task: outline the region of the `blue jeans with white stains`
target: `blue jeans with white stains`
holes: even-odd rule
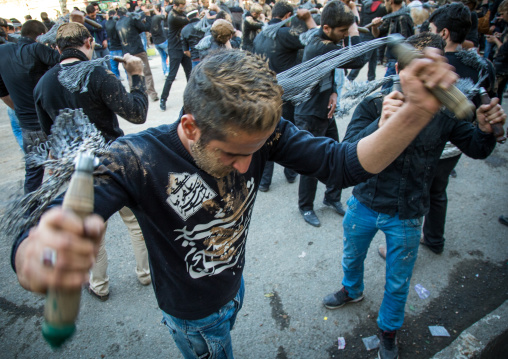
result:
[[[344,275],[342,283],[347,290],[351,298],[358,298],[364,291],[364,263],[371,241],[379,229],[385,234],[387,247],[385,287],[384,296],[379,312],[377,322],[380,329],[388,331],[398,330],[402,326],[404,318],[404,309],[408,295],[413,268],[417,257],[422,224],[422,218],[402,220],[397,215],[392,216],[374,211],[363,205],[353,196],[347,202],[347,210],[343,220],[344,238],[344,245],[342,263]]]
[[[196,320],[183,320],[170,315],[162,311],[163,316],[162,323],[167,326],[177,346],[183,355],[185,359],[211,358],[216,359],[234,359],[230,332],[234,325],[238,313],[242,306],[245,290],[243,276],[242,279],[240,289],[235,297],[216,312],[202,319]]]

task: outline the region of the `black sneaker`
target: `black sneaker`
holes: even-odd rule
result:
[[[300,208],[300,212],[306,222],[315,227],[320,227],[321,223],[320,223],[319,219],[313,210],[309,210],[305,211],[301,209]]]
[[[337,202],[326,200],[328,199],[324,199],[323,202],[324,205],[329,206],[335,209],[339,215],[343,216],[345,215],[345,211],[340,201],[335,201]]]
[[[161,98],[160,101],[160,110],[162,111],[166,111],[166,100]]]
[[[330,294],[323,298],[323,305],[328,309],[336,309],[341,307],[348,303],[354,303],[362,301],[364,298],[363,293],[357,298],[354,299],[349,297],[348,292],[343,286],[342,289],[335,293]]]
[[[264,192],[268,192],[269,190],[269,186],[265,185],[260,185],[259,187],[259,191]]]
[[[396,331],[384,331],[380,330],[379,336],[380,342],[380,347],[378,353],[378,359],[398,359],[398,349],[396,335]]]

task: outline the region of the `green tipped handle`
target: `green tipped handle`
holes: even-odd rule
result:
[[[81,289],[70,291],[55,290],[50,288],[47,293],[44,313],[45,321],[42,326],[42,332],[43,336],[52,348],[59,348],[66,340],[72,336],[76,329],[75,322],[79,313],[81,293]],[[63,208],[74,212],[83,219],[93,211],[94,202],[93,183],[94,156],[87,154],[81,154],[76,161],[76,165],[75,172],[72,177],[63,202]]]

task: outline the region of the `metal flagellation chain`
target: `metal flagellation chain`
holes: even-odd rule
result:
[[[260,34],[261,36],[261,34],[267,37],[274,40],[278,30],[285,26],[288,23],[295,18],[297,16],[293,16],[274,24],[264,26]]]
[[[212,37],[211,35],[207,35],[202,39],[200,41],[195,47],[195,49],[200,50],[205,50],[210,48],[211,46]]]
[[[194,25],[194,27],[195,29],[204,33],[208,33],[207,32],[211,27],[206,16],[206,14],[201,20]]]
[[[26,161],[29,166],[44,166],[49,174],[37,190],[27,194],[21,198],[8,203],[1,225],[1,230],[9,236],[16,237],[26,230],[34,226],[47,207],[60,193],[64,186],[70,179],[74,171],[75,159],[82,153],[92,153],[96,155],[102,155],[106,153],[109,147],[101,133],[89,120],[81,109],[74,110],[63,109],[55,120],[46,144],[32,150],[27,156]]]
[[[106,63],[110,60],[111,56],[107,55],[105,57],[87,61],[82,61],[76,64],[69,66],[61,66],[61,69],[58,74],[58,80],[65,88],[71,92],[77,92],[78,90],[83,93],[88,91],[88,85],[91,74],[97,66],[106,66]]]
[[[57,44],[56,43],[56,38],[57,32],[60,26],[64,24],[69,22],[69,15],[64,15],[66,16],[61,17],[57,20],[55,24],[47,33],[40,35],[36,38],[36,41],[42,44],[53,45]]]
[[[343,94],[337,104],[335,115],[338,118],[348,115],[352,109],[368,96],[381,87],[398,77],[396,74],[392,76],[388,76],[374,81],[368,81],[361,83],[354,81],[347,81],[343,88]]]
[[[345,64],[356,58],[389,42],[388,38],[385,37],[365,42],[352,46],[332,51],[304,62],[285,71],[277,75],[277,79],[280,86],[284,89],[283,100],[287,101],[291,101],[296,105],[309,99],[311,93],[314,88],[324,77],[329,75],[332,70]]]

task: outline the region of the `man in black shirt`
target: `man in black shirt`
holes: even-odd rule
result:
[[[35,147],[46,141],[46,136],[41,130],[37,116],[33,95],[34,87],[45,72],[59,62],[60,54],[55,50],[35,42],[36,37],[46,32],[45,26],[37,20],[30,20],[24,23],[21,33],[22,36],[17,44],[11,43],[0,46],[0,98],[10,107],[15,109],[22,131],[24,152],[29,153]],[[25,180],[24,189],[26,194],[36,190],[42,182],[45,168],[39,167],[35,168],[25,165]]]
[[[181,63],[188,81],[192,68],[191,58],[184,54],[182,46],[181,35],[181,30],[189,23],[189,19],[186,16],[184,11],[186,6],[186,0],[175,0],[172,10],[168,16],[168,26],[169,30],[168,35],[168,53],[170,60],[170,70],[165,82],[160,102],[160,109],[165,112],[166,108],[166,104],[171,88],[172,84],[176,77],[179,68]]]
[[[126,70],[132,78],[132,86],[131,93],[127,93],[121,83],[113,74],[98,63],[89,75],[87,91],[66,88],[61,81],[61,76],[65,78],[65,71],[81,66],[92,59],[94,49],[91,35],[83,25],[76,23],[69,23],[61,26],[58,30],[56,43],[61,54],[61,62],[50,70],[41,78],[34,91],[38,118],[45,133],[49,135],[52,126],[60,110],[67,108],[76,109],[80,107],[108,142],[124,135],[119,126],[117,115],[132,123],[139,124],[145,123],[148,109],[148,102],[143,77],[143,62],[138,58],[128,54],[124,56]],[[124,207],[118,212],[129,230],[136,260],[136,273],[141,284],[146,285],[150,283],[150,272],[145,242],[138,224],[134,215],[130,209]],[[108,262],[103,237],[96,262],[92,268],[88,287],[89,293],[103,301],[109,299],[109,279],[107,275]]]
[[[363,2],[360,19],[360,26],[364,26],[372,22],[373,18],[381,17],[385,16],[387,13],[386,9],[382,1],[367,1]],[[371,53],[367,54],[368,62],[368,72],[367,77],[368,81],[374,81],[376,77],[376,73],[377,59],[378,49],[374,49]],[[354,69],[349,72],[347,78],[351,81],[355,80],[359,73],[361,69]],[[367,34],[361,33],[360,36],[361,41],[368,41],[374,39],[374,37],[370,31]]]
[[[379,17],[373,19],[372,33],[376,38],[386,36],[392,34],[400,34],[406,38],[414,35],[414,25],[411,17],[409,11],[408,11],[398,16],[395,16],[384,21]],[[385,75],[385,77],[396,74],[395,65],[397,60],[393,53],[388,49],[386,53],[387,65],[387,69]],[[403,8],[403,0],[388,0],[393,14]],[[392,86],[391,82],[383,86],[383,88],[391,87]]]
[[[299,40],[300,31],[297,31],[289,26],[284,26],[277,31],[274,40],[264,35],[263,31],[257,35],[254,41],[254,53],[264,55],[268,61],[269,68],[278,73],[285,71],[299,63],[298,51],[303,49],[304,45]],[[276,24],[288,18],[293,15],[293,9],[292,5],[285,1],[278,1],[274,6],[272,10],[272,18],[268,25]],[[270,161],[266,164],[259,190],[265,192],[269,190],[273,174],[274,166],[274,162]],[[306,29],[314,28],[317,26],[308,9],[299,9],[297,12],[298,19],[305,23]],[[290,102],[284,102],[283,107],[283,117],[294,124],[294,105]],[[289,183],[293,183],[296,179],[297,175],[294,171],[285,168],[284,173],[286,178]]]
[[[337,92],[334,79],[334,70],[311,92],[311,98],[295,107],[295,123],[298,128],[309,131],[315,136],[325,136],[340,141],[334,116],[337,100]],[[358,30],[353,12],[341,2],[334,1],[327,4],[323,9],[321,20],[322,27],[316,33],[305,47],[303,58],[303,62],[331,51],[339,50],[337,44],[347,36],[351,37],[349,42],[353,45],[360,43]],[[320,227],[320,222],[313,209],[313,204],[315,197],[318,182],[316,178],[302,175],[300,179],[298,204],[300,212],[306,222],[316,227]],[[340,199],[342,189],[332,185],[327,185],[323,203],[335,209],[341,215],[345,214]],[[342,66],[342,68],[360,68],[364,63],[364,57],[359,57]]]
[[[96,57],[100,58],[109,55],[107,33],[105,27],[105,20],[101,17],[97,15],[97,11],[94,5],[91,4],[86,7],[87,18],[92,20],[96,22],[103,27],[100,29],[88,24],[85,21],[84,25],[92,35],[95,41],[95,53]]]
[[[205,35],[205,33],[195,28],[196,23],[200,21],[198,15],[198,11],[194,6],[189,6],[187,16],[190,22],[182,29],[181,34],[182,49],[185,56],[190,57],[192,62],[192,69],[199,63],[200,59],[199,51],[195,48],[197,44],[202,40]]]
[[[154,13],[153,17],[152,15],[150,32],[152,36],[152,40],[155,46],[161,57],[162,68],[164,76],[167,76],[169,72],[167,61],[168,55],[168,46],[167,37],[164,31],[164,24],[166,17],[161,11],[161,7],[158,3],[154,8]]]
[[[149,31],[151,24],[150,17],[146,18],[146,23],[144,23],[134,15],[126,16],[128,11],[124,8],[119,8],[117,13],[120,17],[116,24],[116,29],[121,41],[123,54],[128,53],[141,59],[144,65],[144,73],[147,91],[148,94],[153,101],[158,101],[159,98],[155,89],[152,74],[148,60],[147,54],[143,46],[140,36],[140,34],[146,31]],[[129,75],[129,82],[131,79]]]
[[[442,37],[446,43],[445,50],[445,56],[453,67],[460,78],[470,78],[475,85],[483,75],[488,75],[481,85],[492,95],[494,89],[495,75],[492,64],[487,60],[474,55],[471,51],[461,50],[461,45],[464,41],[472,24],[469,9],[461,3],[452,3],[435,10],[429,19],[431,32]],[[430,187],[430,206],[429,211],[425,216],[421,243],[425,245],[433,252],[439,254],[443,252],[445,240],[444,236],[447,207],[447,195],[446,190],[449,180],[450,174],[457,164],[462,153],[458,148],[448,142],[438,163],[436,171]],[[478,107],[482,104],[478,98],[475,103]]]
[[[242,49],[248,51],[253,51],[253,44],[254,40],[257,35],[261,30],[265,24],[265,18],[263,12],[262,14],[263,9],[261,5],[257,3],[253,3],[250,8],[250,11],[246,13],[243,22],[243,26],[242,30],[243,34],[242,39]]]
[[[48,31],[55,25],[55,23],[49,19],[48,14],[45,12],[41,12],[40,16],[43,23],[46,27]]]
[[[115,10],[110,10],[108,13],[108,19],[105,24],[105,29],[107,34],[108,42],[108,47],[110,54],[112,57],[110,60],[110,67],[112,71],[118,79],[121,79],[119,68],[119,63],[112,58],[118,56],[123,56],[121,40],[116,29],[116,24],[118,17]]]
[[[378,355],[381,359],[398,359],[398,351],[396,333],[403,324],[405,305],[409,291],[412,272],[417,256],[421,233],[422,219],[429,209],[429,187],[440,156],[447,140],[455,144],[469,156],[473,158],[486,158],[494,148],[496,143],[489,121],[504,123],[506,116],[495,100],[477,110],[478,127],[458,119],[448,111],[441,111],[434,115],[432,120],[397,158],[394,162],[381,172],[353,189],[353,195],[348,201],[347,211],[343,221],[344,237],[344,246],[342,258],[343,274],[342,289],[325,297],[323,301],[324,306],[329,309],[337,309],[349,303],[355,303],[363,300],[364,283],[364,263],[371,241],[378,230],[384,231],[386,239],[386,279],[383,301],[379,310],[377,321],[380,332],[380,347]],[[395,91],[384,98],[379,94],[369,96],[359,104],[348,127],[344,141],[353,143],[366,136],[381,130],[390,122],[392,116],[400,111],[408,97],[405,81],[401,81],[404,94]],[[407,40],[420,50],[425,46],[437,46],[433,43],[442,44],[442,40],[438,36],[424,33]],[[399,68],[402,80],[406,74],[406,68]]]

